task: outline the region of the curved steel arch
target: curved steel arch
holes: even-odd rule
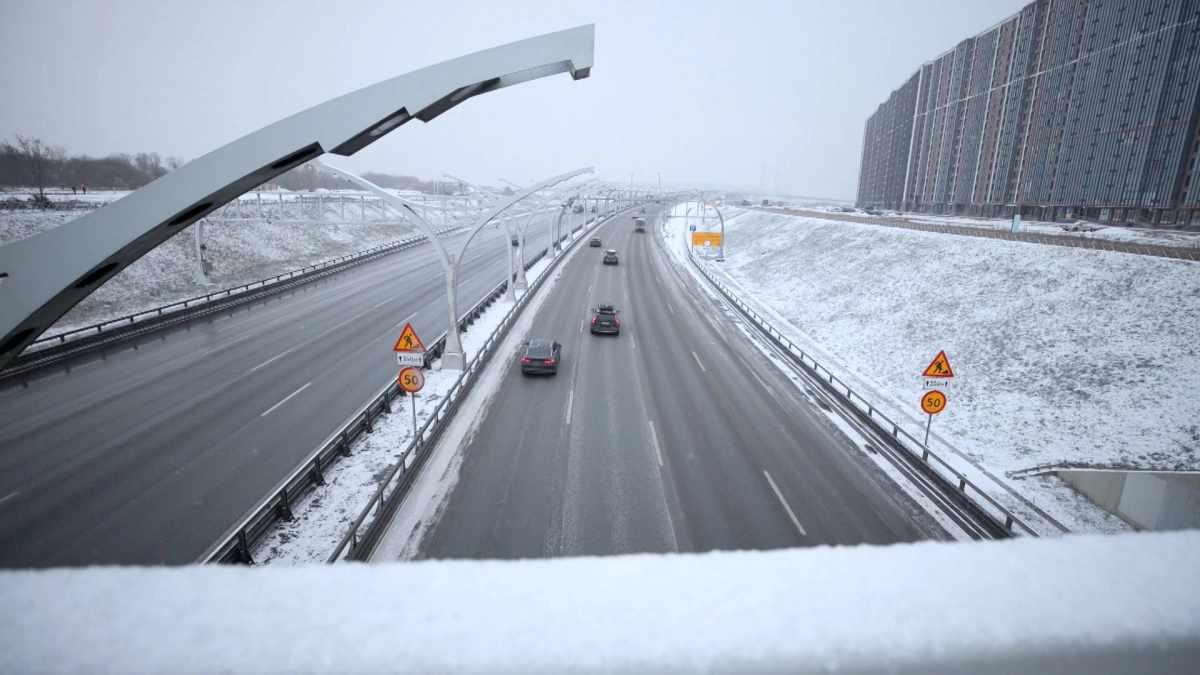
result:
[[[0,247],[0,370],[75,304],[130,264],[178,232],[244,192],[326,152],[350,156],[413,118],[427,122],[473,96],[554,74],[569,72],[575,80],[589,77],[594,55],[594,25],[586,25],[499,46],[401,75],[326,102],[258,130],[189,163],[112,204],[49,231]]]

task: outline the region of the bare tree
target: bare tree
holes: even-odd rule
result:
[[[44,143],[41,139],[14,134],[16,141],[15,147],[3,140],[4,151],[16,153],[18,161],[18,170],[21,177],[27,185],[38,189],[39,197],[44,199],[44,188],[56,180],[66,158],[65,148]]]
[[[168,156],[165,160],[166,169],[169,171],[173,171],[187,163],[187,160],[176,156]]]

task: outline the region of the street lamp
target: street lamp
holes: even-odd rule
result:
[[[447,319],[446,342],[442,357],[442,369],[463,370],[466,364],[458,328],[457,305],[457,290],[459,269],[467,247],[472,239],[487,223],[513,205],[536,192],[582,174],[593,172],[593,167],[583,168],[548,179],[495,204],[475,221],[456,255],[447,251],[444,242],[437,238],[432,228],[415,210],[415,205],[386,191],[378,186],[360,177],[333,166],[317,162],[319,166],[373,193],[402,213],[408,213],[429,238],[443,266],[447,292]],[[508,283],[512,286],[511,275]]]

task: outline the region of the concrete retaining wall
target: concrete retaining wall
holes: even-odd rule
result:
[[[1200,472],[1157,472],[1094,470],[1057,470],[1057,475],[1104,509],[1116,515],[1137,529],[1146,530],[1172,530],[1200,528]]]

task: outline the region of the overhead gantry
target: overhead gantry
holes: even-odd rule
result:
[[[427,122],[474,96],[558,73],[568,73],[576,80],[589,77],[594,55],[594,25],[586,25],[504,45],[426,67],[333,99],[263,128],[196,159],[123,198],[54,229],[0,247],[0,370],[72,307],[133,262],[183,229],[245,192],[327,152],[350,156],[412,119]]]

